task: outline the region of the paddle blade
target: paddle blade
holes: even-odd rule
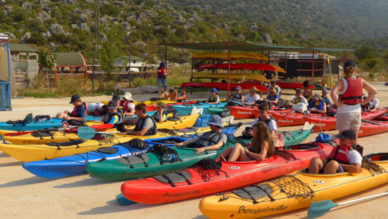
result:
[[[78,130],[78,134],[79,138],[84,139],[91,139],[97,134],[99,133],[97,132],[93,129],[94,128],[83,126],[85,127],[79,127]]]
[[[319,217],[324,215],[331,210],[331,209],[339,205],[337,204],[332,202],[332,200],[326,200],[324,201],[316,202],[312,204],[309,208],[308,213],[308,218],[314,218]]]
[[[121,194],[120,194],[116,196],[116,200],[118,201],[120,205],[124,206],[133,205],[131,204],[136,204],[137,202],[132,201],[128,199]]]

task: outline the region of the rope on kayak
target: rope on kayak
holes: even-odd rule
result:
[[[172,136],[178,136],[177,133],[172,130],[168,129],[158,129],[158,131]]]
[[[140,139],[136,138],[129,141],[122,143],[117,144],[117,145],[125,147],[130,153],[131,156],[136,155],[139,153],[139,150],[144,151],[148,151],[150,148],[150,146],[144,141]]]
[[[160,165],[162,165],[165,163],[171,163],[181,161],[182,163],[182,160],[179,155],[177,151],[162,144],[156,144],[150,149],[146,152],[152,152],[156,155],[160,162]]]
[[[275,150],[275,155],[280,157],[284,159],[286,162],[287,163],[292,161],[296,161],[298,159],[293,155],[295,154],[282,150],[277,150],[276,152]]]
[[[373,176],[384,173],[387,173],[387,171],[382,167],[370,161],[368,158],[364,157],[363,160],[362,165],[361,167],[369,171],[372,175]]]
[[[205,182],[209,182],[212,177],[221,175],[220,174],[220,172],[222,172],[227,176],[225,177],[229,177],[229,176],[225,171],[221,170],[221,168],[222,164],[210,158],[205,158],[191,166],[190,168],[193,168],[194,171],[198,172],[204,181]]]
[[[289,198],[297,198],[301,197],[307,199],[312,199],[315,195],[314,191],[305,183],[293,176],[282,176],[284,177],[277,178],[270,181],[271,182],[278,186],[281,190],[281,192],[284,192],[287,196]]]

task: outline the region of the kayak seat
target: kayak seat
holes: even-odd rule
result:
[[[238,196],[245,199],[251,199],[255,202],[253,203],[257,202],[256,199],[267,197],[267,196],[271,198],[272,199],[271,195],[273,194],[273,190],[267,185],[252,185],[254,186],[249,186],[244,188],[240,188],[232,192],[233,193]]]
[[[110,147],[101,147],[97,149],[97,153],[98,152],[105,154],[115,154],[118,150],[116,148]]]
[[[318,145],[312,144],[304,144],[300,145],[297,145],[287,146],[282,149],[284,150],[305,150],[318,149],[319,147]]]
[[[77,139],[79,140],[74,140],[62,142],[57,143],[57,142],[46,143],[46,145],[51,146],[71,146],[78,145],[85,142],[83,141],[85,140]]]
[[[183,140],[177,139],[172,139],[174,138],[170,139],[156,140],[152,141],[153,143],[166,144],[172,144],[184,142]]]
[[[25,126],[25,125],[30,123],[34,120],[33,119],[32,113],[31,113],[27,114],[27,115],[24,120],[18,120],[12,121],[10,120],[6,121],[6,123],[14,126],[16,125],[20,125]]]
[[[166,119],[169,121],[180,121],[180,118],[176,117],[170,117]]]
[[[35,137],[41,137],[39,138],[43,139],[43,137],[51,137],[51,139],[53,139],[53,135],[55,134],[48,131],[41,131],[43,132],[34,131],[31,135]]]
[[[180,172],[174,172],[166,174],[155,176],[153,177],[157,180],[163,183],[168,183],[172,184],[173,187],[175,187],[175,183],[185,182],[190,182],[191,185],[191,182],[189,181],[191,178],[191,174],[187,171],[184,171]]]
[[[117,159],[116,160],[121,163],[128,165],[130,165],[130,168],[134,168],[133,165],[138,164],[144,164],[146,168],[147,167],[149,166],[146,164],[149,160],[149,156],[146,154],[139,154],[141,155],[137,155],[124,157]]]
[[[388,159],[388,153],[377,153],[375,154],[371,154],[364,156],[364,158],[369,159],[372,161],[387,161]]]

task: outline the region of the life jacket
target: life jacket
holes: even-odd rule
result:
[[[269,124],[271,121],[275,121],[275,122],[277,126],[277,122],[275,118],[271,117],[267,118],[269,119],[264,120],[264,121],[267,125],[269,128]],[[258,117],[258,122],[261,121],[262,121],[260,117]]]
[[[232,100],[238,100],[242,99],[242,94],[236,93],[235,93],[231,96]]]
[[[297,97],[295,100],[295,104],[300,102],[301,98],[298,99]]]
[[[362,85],[362,80],[361,78],[355,79],[349,78],[347,78],[345,79],[348,85],[348,86],[345,92],[341,95],[339,95],[339,98],[341,102],[342,100],[344,104],[349,105],[355,105],[361,103],[362,101],[363,90]]]
[[[129,112],[130,111],[129,104],[132,103],[133,103],[133,101],[125,100],[121,100],[119,104],[125,111],[125,112]]]
[[[85,110],[85,115],[87,115],[87,106],[85,102],[81,102],[83,103],[79,106],[75,106],[73,110],[69,115],[73,117],[80,117],[77,113],[77,109],[81,106],[83,106]]]
[[[335,160],[340,163],[345,164],[350,164],[350,162],[348,158],[349,149],[353,147],[350,145],[345,145],[343,146],[337,146],[332,149],[332,151],[329,156],[328,160]],[[354,150],[355,150],[361,154],[361,157],[363,154],[363,147],[359,146],[353,146]]]
[[[327,97],[321,97],[324,102],[324,103],[329,104],[330,102],[329,101],[329,97],[325,96]]]
[[[216,102],[216,101],[218,97],[218,95],[214,96],[210,96],[208,100],[208,102]]]
[[[115,128],[116,126],[116,125],[122,121],[122,117],[124,117],[118,112],[114,112],[116,113],[108,113],[105,117],[104,124],[110,123],[108,122],[110,121],[112,117],[117,116],[118,116],[118,120],[114,125]]]
[[[155,126],[151,128],[146,132],[145,136],[151,135],[155,135],[157,132],[157,127],[156,123],[154,119],[147,115],[144,119],[139,118],[137,123],[134,129],[134,131],[141,131],[143,128],[144,124],[147,119],[151,119],[154,125]]]
[[[201,136],[199,138],[195,143],[195,147],[198,148],[210,146],[216,144],[221,140],[223,133],[221,133],[210,131],[205,133]]]
[[[163,122],[167,121],[167,114],[169,113],[163,112],[163,113],[161,116],[160,113],[156,112],[152,115],[152,117],[155,121],[159,122],[159,117],[162,116],[162,118]],[[156,115],[159,114],[159,116]]]
[[[184,98],[184,99],[176,101],[179,102],[185,102],[187,99],[187,93]],[[178,97],[181,97],[181,95],[180,93]]]
[[[159,76],[163,77],[166,77],[167,75],[167,68],[159,68],[157,72],[158,76],[161,77]]]

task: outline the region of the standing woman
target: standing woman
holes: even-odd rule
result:
[[[310,84],[308,80],[307,80],[303,82],[303,90],[302,94],[305,99],[309,102],[310,102],[313,96],[313,92],[310,88]]]
[[[165,62],[161,62],[160,65],[157,70],[157,82],[158,86],[159,96],[162,96],[162,84],[164,88],[164,93],[166,93],[168,97],[168,88],[166,79],[167,75],[167,67]]]
[[[356,78],[352,75],[355,71],[356,67],[355,63],[351,61],[347,61],[344,65],[344,71],[345,77],[337,82],[334,87],[330,94],[332,99],[334,103],[337,107],[337,118],[336,129],[341,133],[342,131],[350,129],[357,133],[360,127],[361,123],[361,105],[364,105],[369,102],[374,98],[378,91],[368,83],[361,78]],[[367,90],[369,96],[364,100],[362,99],[363,93],[363,89]],[[357,138],[356,141],[357,144]]]

